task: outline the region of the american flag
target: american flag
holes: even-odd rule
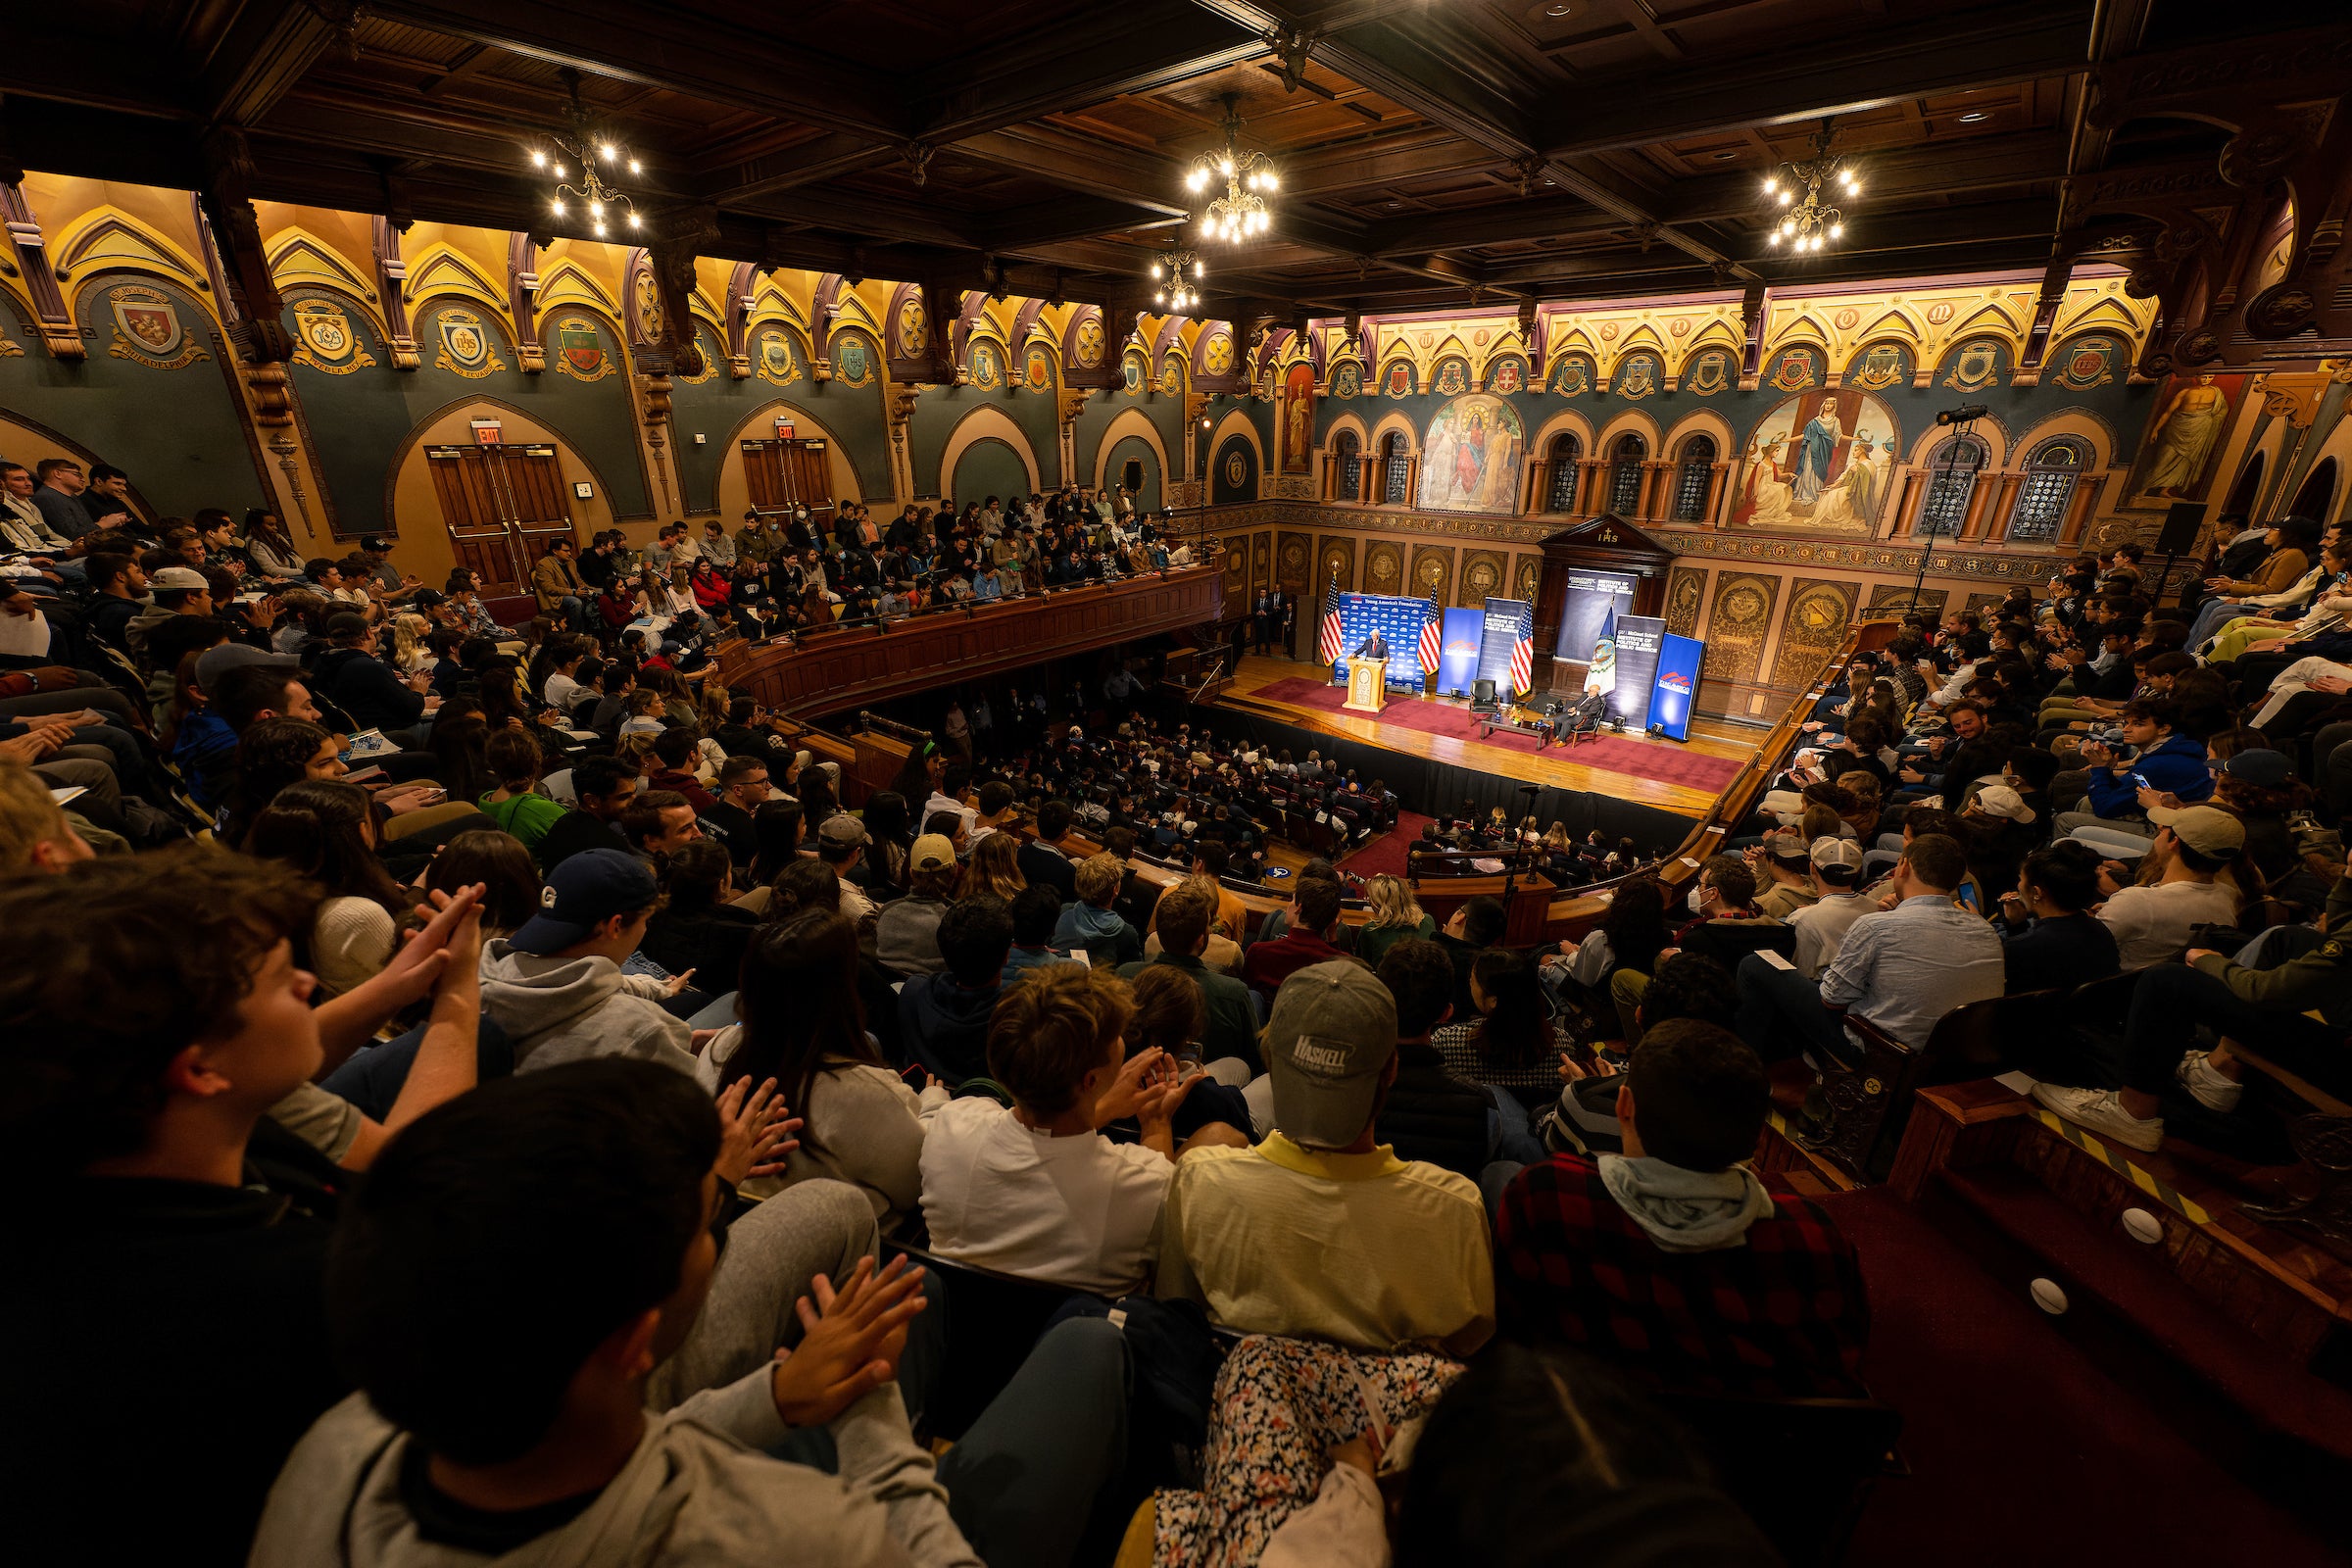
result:
[[[1326,596],[1327,612],[1321,623],[1319,635],[1319,650],[1324,663],[1336,663],[1343,652],[1343,632],[1339,595],[1335,583]]]
[[[1435,672],[1439,667],[1442,649],[1442,641],[1439,615],[1433,608],[1430,617],[1424,621],[1418,643],[1419,663],[1424,673]]]
[[[1522,627],[1522,633],[1513,644],[1510,664],[1510,679],[1515,693],[1525,694],[1532,690],[1532,662],[1533,644],[1529,629]]]

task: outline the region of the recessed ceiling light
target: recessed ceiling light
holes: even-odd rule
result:
[[[1399,201],[1396,200],[1392,200],[1386,203],[1387,209],[1396,210],[1401,208],[1403,204]]]
[[[1729,161],[1735,159],[1738,154],[1734,151],[1721,151],[1713,155],[1716,161]]]
[[[1958,116],[1958,122],[1962,123],[1972,123],[1982,122],[1989,118],[1987,113],[1984,111],[1972,111]]]
[[[1546,177],[1543,182],[1546,187],[1555,185],[1556,181],[1552,178]]]
[[[1571,14],[1572,9],[1571,5],[1563,3],[1556,3],[1544,6],[1544,16],[1554,19],[1563,18]]]

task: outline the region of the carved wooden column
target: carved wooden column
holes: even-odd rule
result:
[[[85,345],[73,323],[49,259],[39,221],[20,187],[24,172],[13,168],[2,172],[7,181],[0,184],[0,221],[5,223],[11,252],[35,312],[35,327],[47,352],[56,360],[78,361],[86,357]]]
[[[201,148],[206,188],[198,194],[222,258],[232,300],[242,318],[230,330],[246,364],[282,363],[291,357],[293,346],[282,319],[283,306],[265,250],[250,191],[257,171],[243,129],[223,123],[207,135]]]
[[[1071,482],[1076,468],[1074,428],[1091,395],[1090,389],[1066,388],[1057,392],[1057,422],[1061,471],[1066,482]]]
[[[1994,506],[1997,495],[2004,487],[2003,482],[2015,477],[2007,474],[1980,472],[1971,492],[1970,499],[1957,539],[1964,541],[1977,541],[1984,537],[1990,517],[1998,515]]]
[[[1890,512],[1886,537],[1891,540],[1909,537],[1916,529],[1927,487],[1924,473],[1916,467],[1906,467],[1897,471],[1898,496]]]
[[[667,436],[671,415],[672,381],[667,373],[641,375],[641,415],[644,425],[644,436],[662,493],[665,510],[669,510],[670,484],[666,466]]]
[[[1577,515],[1592,515],[1601,511],[1608,465],[1604,458],[1580,458],[1577,465],[1580,471],[1577,489],[1577,503],[1573,510]]]
[[[509,302],[515,327],[515,343],[519,368],[526,373],[543,373],[546,365],[545,348],[540,339],[536,308],[540,280],[535,269],[536,243],[528,233],[516,232],[510,237],[509,258],[510,288]]]
[[[1664,460],[1643,460],[1639,515],[1642,520],[1661,520],[1664,511],[1671,503],[1668,477],[1672,466]]]
[[[2075,547],[2083,536],[2102,485],[2099,480],[2084,477],[2078,480],[2066,511],[2056,543],[2064,547]]]
[[[725,305],[726,337],[725,342],[730,380],[747,380],[753,372],[748,346],[748,325],[751,313],[755,306],[759,270],[753,263],[741,262],[730,272]]]
[[[1984,512],[1981,525],[1983,537],[1990,544],[2006,540],[2010,514],[2017,494],[2025,476],[2018,472],[2006,472],[1998,475],[1997,492]]]
[[[1726,522],[1723,512],[1731,466],[1728,461],[1717,461],[1711,465],[1710,475],[1702,520],[1706,527],[1721,528]]]
[[[676,215],[668,231],[650,245],[647,254],[661,305],[662,333],[660,341],[640,357],[647,374],[665,377],[674,372],[692,377],[704,372],[703,355],[695,332],[692,300],[697,284],[696,258],[702,248],[719,239],[714,207],[688,208]]]

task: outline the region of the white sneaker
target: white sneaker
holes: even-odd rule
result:
[[[2208,1054],[2200,1050],[2186,1053],[2176,1073],[2177,1079],[2200,1104],[2221,1113],[2230,1113],[2237,1107],[2244,1086],[2210,1065]]]
[[[2063,1087],[2036,1082],[2032,1091],[2034,1100],[2063,1117],[2142,1152],[2156,1152],[2163,1139],[2162,1118],[2139,1119],[2124,1108],[2118,1092]]]

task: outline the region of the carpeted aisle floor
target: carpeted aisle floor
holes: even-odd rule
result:
[[[1380,874],[1403,875],[1406,867],[1406,855],[1411,844],[1418,838],[1421,828],[1434,819],[1421,814],[1399,809],[1396,824],[1389,833],[1374,839],[1342,858],[1337,864],[1351,874],[1367,878]]]
[[[1600,770],[1719,793],[1740,772],[1740,761],[1605,734],[1582,741],[1566,751],[1546,750],[1545,756],[1558,756]],[[1478,717],[1463,708],[1419,698],[1393,697],[1376,722],[1464,740],[1477,740]],[[1251,697],[1301,708],[1339,711],[1345,703],[1345,689],[1312,679],[1291,676],[1249,693]],[[1479,743],[1535,754],[1538,739],[1530,733],[1498,729]]]
[[[1847,1561],[1855,1568],[1983,1568],[1988,1563],[2075,1568],[2087,1564],[2193,1565],[2249,1564],[2287,1568],[2344,1562],[2287,1515],[2204,1457],[2130,1389],[2114,1382],[2071,1346],[2028,1299],[2008,1293],[1957,1247],[1883,1188],[1824,1200],[1857,1250],[1870,1295],[1872,1326],[1867,1375],[1875,1395],[1904,1412],[1905,1430],[1898,1446],[1913,1475],[1880,1483],[1858,1527]]]

